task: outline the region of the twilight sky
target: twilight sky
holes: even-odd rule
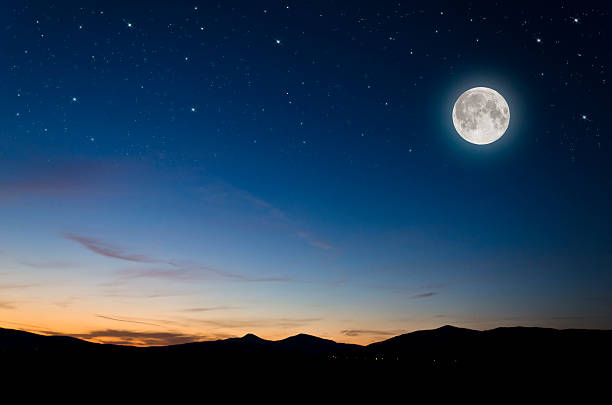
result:
[[[0,58],[0,326],[37,332],[67,334],[99,342],[161,344],[255,334],[272,340],[303,332],[344,342],[367,343],[404,332],[450,324],[478,329],[516,325],[558,327],[612,328],[612,170],[610,134],[610,8],[601,2],[517,3],[396,2],[200,1],[14,1],[2,2]],[[504,96],[511,109],[510,127],[500,140],[484,147],[467,143],[453,130],[451,108],[461,92],[476,86],[492,87]]]

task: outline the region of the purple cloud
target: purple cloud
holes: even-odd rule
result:
[[[71,234],[64,234],[63,236],[67,239],[77,242],[87,249],[102,256],[128,261],[132,262],[151,263],[159,262],[159,261],[145,255],[129,254],[125,253],[121,248],[95,238],[87,237]]]
[[[175,280],[190,280],[207,278],[206,276],[214,275],[223,278],[247,282],[282,282],[293,281],[293,277],[278,276],[254,277],[234,272],[202,265],[185,262],[170,261],[157,259],[146,255],[126,253],[122,248],[96,238],[66,233],[62,237],[76,242],[87,249],[99,255],[131,262],[144,263],[155,263],[160,264],[162,268],[154,269],[128,269],[119,271],[118,274],[122,279],[139,278],[153,278]],[[107,285],[114,285],[117,283],[107,283]]]

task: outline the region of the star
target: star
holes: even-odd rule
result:
[[[196,108],[195,107],[191,107],[191,111],[194,112],[196,111]]]
[[[77,102],[77,98],[76,97],[72,97],[72,102]]]
[[[275,42],[278,46],[279,45],[281,44],[281,40],[280,39],[276,39]]]

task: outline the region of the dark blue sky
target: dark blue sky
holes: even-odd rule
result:
[[[430,2],[208,2],[8,1],[0,18],[3,40],[0,45],[0,318],[7,327],[76,334],[100,341],[150,343],[148,332],[171,331],[178,341],[242,334],[249,331],[273,338],[304,331],[345,341],[366,342],[399,332],[449,323],[478,328],[515,324],[566,327],[612,327],[611,219],[612,164],[610,160],[610,8],[603,3]],[[479,86],[494,88],[506,98],[511,112],[509,131],[497,142],[483,146],[466,143],[453,128],[451,113],[454,102],[466,89]],[[142,332],[143,340],[133,340],[133,331]]]

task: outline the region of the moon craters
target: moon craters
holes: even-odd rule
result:
[[[482,145],[492,143],[501,137],[507,129],[509,123],[510,113],[509,108],[505,100],[499,93],[492,89],[483,87],[476,87],[465,92],[459,97],[454,106],[452,116],[454,125],[458,133],[467,141],[476,144]]]

